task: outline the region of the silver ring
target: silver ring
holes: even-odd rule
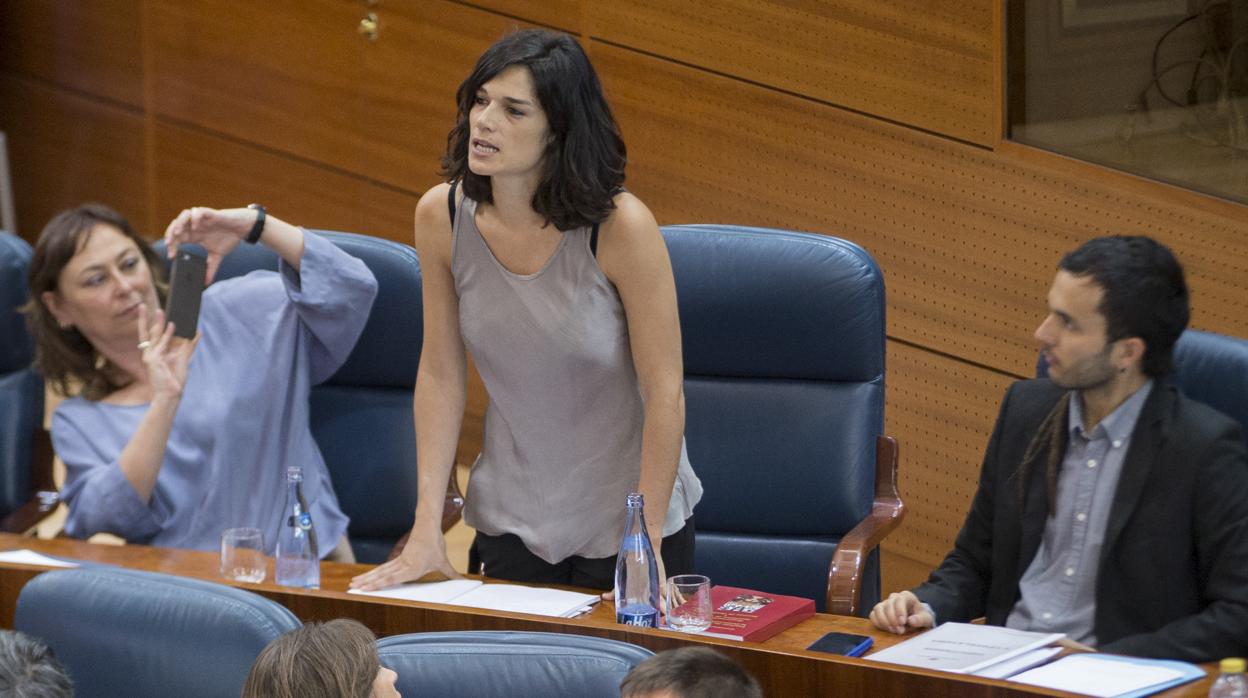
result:
[[[137,345],[137,349],[144,350],[151,346],[152,342],[148,340],[143,340]]]

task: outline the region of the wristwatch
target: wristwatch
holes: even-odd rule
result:
[[[246,207],[257,212],[257,217],[252,227],[244,239],[248,244],[254,244],[258,242],[263,232],[266,220],[266,210],[263,205],[256,203],[252,203]]]

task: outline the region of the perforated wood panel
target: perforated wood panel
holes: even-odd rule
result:
[[[761,1],[757,0],[624,0],[589,4],[590,34],[597,38],[899,122],[981,144],[996,144],[1001,132],[998,93],[1000,4],[991,0],[960,2],[953,0],[836,0]]]
[[[1021,375],[1029,374],[1036,353],[1030,334],[1043,315],[1045,293],[1060,254],[1087,238],[1105,232],[1146,233],[1175,244],[1191,271],[1199,325],[1233,334],[1248,335],[1248,299],[1244,271],[1248,264],[1248,219],[1229,215],[1239,210],[1192,194],[1163,206],[1116,175],[1079,180],[1042,161],[1017,161],[983,150],[623,49],[599,45],[593,51],[630,147],[629,187],[652,206],[661,223],[714,222],[765,225],[833,234],[862,243],[883,266],[888,290],[890,335],[955,357]]]
[[[954,538],[964,519],[977,485],[982,456],[1004,392],[1014,378],[894,341],[888,343],[886,431],[900,437],[901,451],[899,487],[908,510],[904,525],[886,540],[887,549],[934,567],[951,547]]]
[[[375,6],[381,27],[377,42],[363,46],[363,76],[359,88],[359,121],[354,127],[363,136],[360,145],[365,174],[382,182],[420,192],[438,181],[439,161],[445,151],[447,135],[454,123],[456,113],[455,92],[460,83],[471,71],[479,55],[505,33],[525,25],[517,20],[451,2],[426,0],[386,1]]]
[[[472,0],[468,3],[497,14],[560,29],[573,34],[580,34],[582,30],[582,21],[585,14],[593,10],[593,6],[606,3],[587,3],[580,0]]]
[[[142,63],[140,21],[140,0],[92,0],[88,2],[50,2],[46,0],[3,0],[0,5],[0,68],[110,100],[138,107],[142,106]]]
[[[142,117],[129,110],[53,88],[31,80],[0,74],[0,130],[6,131],[19,230],[26,239],[33,241],[48,220],[61,209],[89,200],[106,201],[142,228],[147,216]]]
[[[158,115],[351,172],[364,172],[361,145],[364,135],[357,128],[359,116],[358,85],[361,73],[361,52],[366,42],[355,30],[364,10],[354,4],[335,0],[188,0],[173,3],[149,2],[151,55],[152,107]]]

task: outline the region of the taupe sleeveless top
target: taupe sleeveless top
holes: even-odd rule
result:
[[[624,309],[614,285],[605,277],[589,247],[590,228],[566,231],[546,266],[530,276],[511,273],[495,258],[475,224],[476,202],[465,197],[456,208],[451,268],[458,297],[461,334],[487,389],[489,401],[485,414],[483,450],[471,470],[465,514],[467,524],[489,535],[515,534],[539,557],[553,564],[573,555],[600,559],[617,553],[624,522],[626,496],[638,487],[644,409],[632,357]],[[680,463],[662,534],[678,532],[702,495],[702,487],[690,465],[682,439]]]

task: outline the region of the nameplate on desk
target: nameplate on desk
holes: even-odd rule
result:
[[[350,590],[352,594],[477,608],[558,617],[573,617],[600,600],[599,595],[544,588],[502,584],[490,584],[475,580],[462,579],[439,582],[421,582],[405,584],[374,591]]]

